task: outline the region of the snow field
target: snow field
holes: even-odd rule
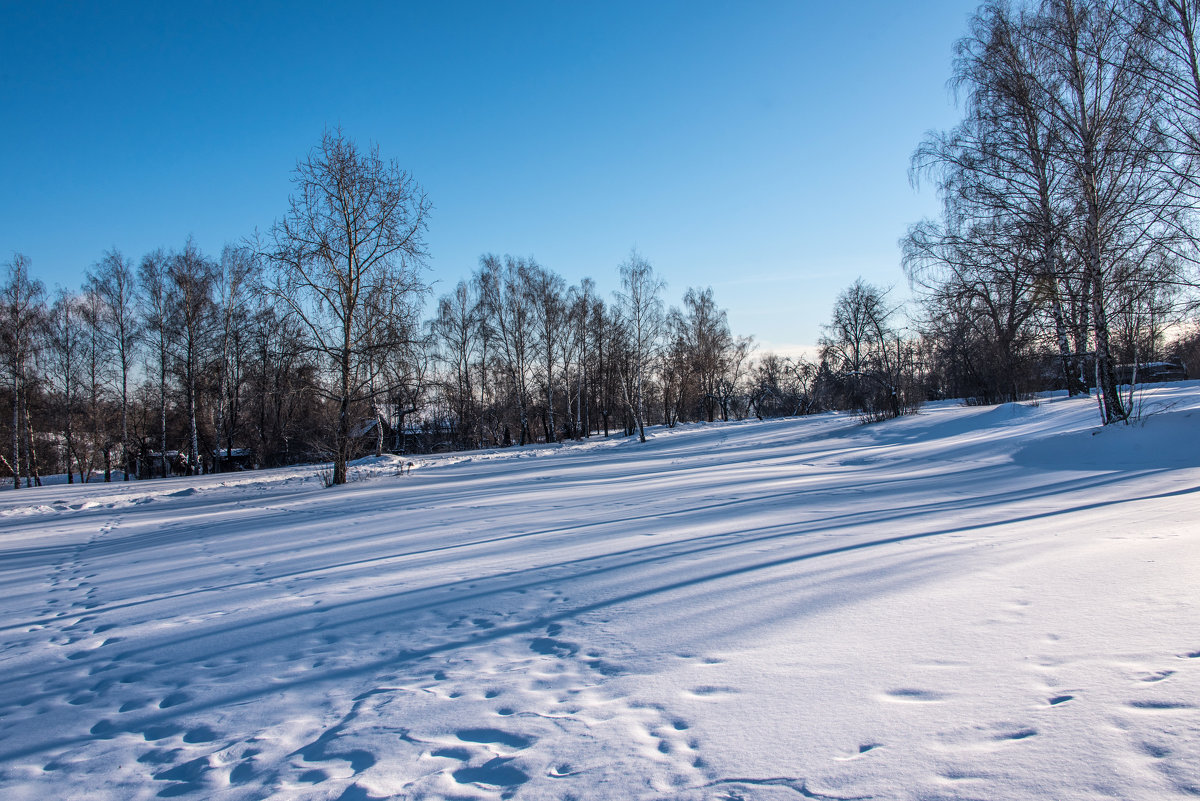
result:
[[[310,468],[115,485],[56,486],[0,494],[0,794],[5,798],[576,799],[1168,799],[1200,796],[1200,383],[1149,388],[1145,423],[1097,431],[1094,399],[972,408],[936,403],[917,416],[867,427],[841,415],[660,430],[644,445],[624,439],[422,458],[411,475],[396,475],[399,459],[364,460],[356,483],[324,490]]]

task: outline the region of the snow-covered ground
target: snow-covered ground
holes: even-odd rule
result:
[[[646,445],[622,439],[420,459],[410,475],[398,475],[397,460],[367,460],[356,483],[324,490],[311,468],[128,484],[49,487],[0,493],[0,795],[5,799],[369,799],[1168,799],[1200,796],[1200,383],[1147,390],[1145,423],[1096,431],[1095,401],[1062,399],[991,407],[929,406],[918,416],[867,427],[841,415],[658,430]]]

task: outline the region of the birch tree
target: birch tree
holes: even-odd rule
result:
[[[175,367],[180,378],[185,399],[188,430],[188,449],[187,468],[189,476],[203,472],[205,460],[201,459],[198,420],[198,408],[201,383],[205,378],[202,372],[211,352],[215,309],[213,291],[217,275],[216,265],[199,251],[190,238],[182,250],[170,259],[167,270],[175,313],[172,322],[175,328]]]
[[[169,474],[168,456],[167,395],[172,352],[174,347],[172,321],[174,313],[173,301],[169,284],[168,269],[171,256],[161,248],[144,255],[138,269],[138,281],[140,292],[140,311],[142,323],[142,334],[146,347],[148,366],[157,387],[159,427],[159,470],[161,477],[166,478]]]
[[[82,350],[84,337],[78,297],[64,290],[59,290],[50,311],[47,329],[47,378],[55,396],[59,429],[63,437],[68,484],[74,483],[74,468],[78,466],[82,484],[84,460],[80,458],[76,421],[82,382],[80,372],[83,362]]]
[[[386,319],[374,319],[367,300],[381,292],[401,301],[399,307],[410,308],[409,300],[426,292],[420,275],[426,259],[424,239],[431,204],[415,180],[394,161],[384,161],[375,145],[363,151],[339,129],[325,132],[321,143],[296,165],[288,211],[271,229],[266,254],[275,269],[274,293],[305,328],[313,350],[331,376],[325,394],[337,406],[333,436],[333,485],[346,483],[355,406],[373,400],[373,380],[370,348],[392,347],[380,330],[391,323]]]
[[[530,294],[526,290],[528,272],[535,263],[505,255],[503,264],[497,256],[489,254],[482,257],[479,279],[487,316],[487,323],[494,332],[498,357],[517,403],[520,429],[519,444],[527,444],[531,439],[529,417],[530,395],[529,388],[531,369],[534,358],[535,314]]]
[[[87,291],[95,294],[102,304],[99,317],[100,332],[107,340],[107,351],[115,365],[119,387],[121,464],[126,482],[134,471],[129,433],[130,380],[135,363],[137,347],[140,335],[137,305],[137,285],[132,262],[114,248],[105,253],[100,262],[87,274],[85,285]]]
[[[617,309],[625,328],[629,349],[629,366],[626,379],[622,384],[625,403],[633,420],[641,442],[645,442],[646,398],[655,359],[659,352],[665,319],[662,299],[665,283],[657,274],[650,263],[633,250],[629,257],[619,267],[622,289],[617,295]]]
[[[1163,244],[1164,222],[1175,209],[1175,193],[1158,168],[1161,143],[1157,141],[1158,98],[1143,70],[1148,45],[1110,0],[1047,0],[1033,30],[1038,56],[1046,65],[1050,86],[1045,95],[1048,112],[1062,131],[1058,154],[1069,176],[1068,188],[1080,208],[1074,242],[1089,291],[1096,378],[1102,397],[1102,416],[1105,423],[1127,419],[1128,413],[1118,393],[1108,318],[1115,271],[1152,259],[1154,250]]]
[[[22,445],[23,421],[27,421],[27,384],[30,377],[28,373],[37,334],[44,315],[44,286],[29,275],[30,260],[22,254],[15,254],[7,265],[7,278],[0,291],[0,343],[3,347],[7,383],[11,393],[11,463],[7,465],[12,474],[14,488],[20,489],[22,466]],[[28,456],[33,444],[29,441],[26,445],[26,465],[32,461]]]
[[[249,249],[227,245],[223,250],[214,275],[217,349],[218,353],[216,384],[216,439],[224,438],[224,454],[218,446],[217,467],[219,472],[232,456],[233,443],[238,423],[244,379],[244,363],[249,344],[246,328],[250,317],[251,294],[257,277],[258,266]]]

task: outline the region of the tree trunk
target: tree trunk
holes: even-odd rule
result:
[[[165,360],[161,364],[162,370],[160,373],[160,422],[161,426],[160,455],[162,478],[167,478],[169,474],[167,451],[167,414],[165,401],[166,391],[165,368]]]
[[[1128,415],[1124,408],[1118,391],[1114,368],[1112,362],[1109,332],[1104,304],[1104,294],[1098,269],[1093,269],[1092,280],[1092,311],[1095,345],[1095,355],[1098,389],[1102,393],[1104,421],[1106,425],[1121,420],[1126,420]]]
[[[375,454],[377,458],[383,456],[384,436],[384,417],[381,405],[374,399],[373,404],[376,420],[376,427],[377,431],[376,442],[376,450]]]
[[[1058,279],[1052,275],[1047,280],[1052,283],[1050,288],[1051,298],[1051,308],[1059,353],[1059,358],[1069,396],[1072,397],[1087,393],[1086,385],[1082,385],[1075,364],[1075,358],[1072,354],[1063,310],[1058,288]]]
[[[339,417],[335,441],[335,448],[332,484],[337,485],[345,484],[347,480],[347,466],[349,450],[350,426],[350,390],[352,333],[350,323],[351,315],[346,315],[343,331],[342,345],[339,356],[340,378],[340,394]]]
[[[42,486],[40,472],[34,445],[34,434],[28,408],[28,400],[27,396],[23,404],[27,442],[26,450],[27,450],[29,466],[29,475],[27,479],[27,485],[30,478],[36,486]],[[25,387],[26,393],[29,388]]]
[[[20,489],[20,411],[19,400],[20,396],[19,367],[14,367],[12,385],[13,391],[12,450],[13,458],[10,466],[13,476],[14,489]],[[15,353],[13,359],[17,358]]]
[[[195,377],[189,366],[188,387],[188,409],[190,433],[190,449],[188,474],[192,475],[202,472],[199,463],[198,433],[196,415],[196,400]]]
[[[128,426],[128,371],[124,365],[126,356],[122,352],[122,399],[121,414],[122,436],[121,446],[122,452],[122,463],[124,475],[124,481],[129,481],[130,465]]]

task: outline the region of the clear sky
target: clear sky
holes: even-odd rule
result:
[[[180,247],[189,234],[209,254],[269,224],[285,210],[294,163],[334,125],[362,144],[373,142],[415,177],[435,204],[428,237],[435,292],[445,292],[475,269],[483,252],[532,256],[573,283],[590,275],[605,292],[616,287],[616,267],[635,246],[665,277],[672,304],[691,286],[712,286],[737,333],[754,334],[764,348],[786,349],[814,344],[838,292],[859,276],[907,295],[896,243],[910,223],[937,211],[933,190],[914,191],[907,181],[908,158],[926,130],[951,126],[957,115],[947,87],[953,41],[963,34],[975,0],[917,0],[913,2],[693,2],[69,3],[0,1],[0,261],[23,252],[47,286],[79,287],[84,271],[113,245],[137,259],[157,246]]]

